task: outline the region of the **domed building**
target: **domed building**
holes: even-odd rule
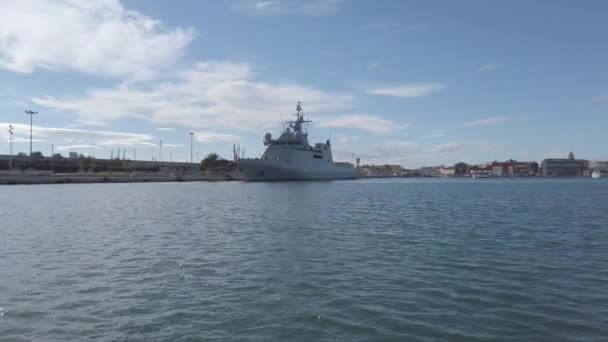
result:
[[[575,160],[575,157],[572,151],[570,151],[567,158],[569,160]]]
[[[542,160],[542,175],[551,177],[558,176],[565,176],[576,177],[589,176],[589,161],[581,159],[576,159],[573,152],[571,150],[567,157],[563,159],[559,158]]]

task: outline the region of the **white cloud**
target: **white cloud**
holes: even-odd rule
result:
[[[276,4],[276,1],[267,1],[265,2],[260,2],[256,3],[256,7],[258,8],[262,8],[274,5]]]
[[[76,144],[72,145],[60,145],[56,147],[56,150],[63,151],[75,150],[86,149],[93,150],[93,149],[97,150],[98,148],[99,147],[92,145],[88,144]]]
[[[77,122],[87,124],[104,124],[110,121],[128,118],[136,118],[150,121],[155,124],[181,125],[191,128],[204,128],[211,127],[215,129],[258,130],[262,127],[275,125],[279,119],[281,114],[293,110],[297,101],[302,101],[305,111],[312,113],[350,108],[353,100],[351,95],[325,92],[315,88],[294,83],[269,83],[257,80],[252,66],[248,64],[229,62],[206,62],[197,64],[190,69],[175,73],[175,78],[166,82],[146,85],[121,85],[113,88],[92,90],[79,97],[43,97],[30,99],[34,104],[54,110],[75,113]]]
[[[487,118],[478,120],[470,121],[463,123],[464,128],[465,127],[473,127],[488,126],[497,125],[503,123],[507,121],[507,118],[503,117],[493,117],[491,118]]]
[[[13,143],[29,143],[30,141],[29,137],[14,137],[12,140]],[[43,139],[36,139],[32,138],[32,142],[44,142],[47,140]]]
[[[85,150],[89,151],[96,150],[102,150],[102,147],[108,147],[112,148],[119,147],[119,149],[124,154],[124,149],[128,148],[139,147],[152,147],[157,148],[159,144],[152,142],[145,142],[129,144],[120,144],[116,145],[112,144],[73,144],[64,144],[68,142],[64,142],[56,146],[55,149],[61,151]],[[179,144],[167,144],[163,143],[163,148],[173,148],[182,147],[185,145]],[[128,151],[131,152],[131,150]]]
[[[220,133],[203,131],[199,132],[195,132],[194,137],[197,141],[206,143],[213,142],[218,142],[235,141],[239,139],[239,137],[235,135]]]
[[[354,136],[340,135],[342,136],[338,136],[337,139],[338,143],[343,144],[351,144],[356,142],[359,141],[359,137],[358,136]]]
[[[608,93],[604,94],[601,94],[597,96],[593,97],[593,101],[602,102],[608,101]]]
[[[175,128],[167,127],[156,127],[155,129],[159,131],[175,131]]]
[[[391,121],[376,116],[363,114],[355,114],[353,115],[343,115],[335,117],[334,118],[320,121],[319,124],[322,127],[347,128],[351,128],[368,131],[378,134],[385,134],[394,132],[400,129],[405,129],[409,127],[409,124],[398,124]]]
[[[325,16],[333,14],[339,10],[343,0],[305,0],[307,1],[293,0],[259,1],[253,0],[235,0],[232,5],[232,9],[244,13],[254,15],[297,15],[320,16]]]
[[[390,150],[392,151],[397,150],[404,151],[402,150],[407,150],[411,151],[417,148],[418,147],[418,143],[410,141],[390,141],[381,146],[379,149]]]
[[[4,0],[0,13],[0,68],[21,73],[30,73],[39,68],[50,70],[70,70],[93,74],[137,78],[149,77],[158,69],[171,65],[184,51],[196,34],[189,28],[168,28],[160,21],[137,12],[125,9],[119,0],[82,1],[78,0],[53,0],[49,1],[35,0]]]
[[[34,141],[45,141],[51,143],[56,143],[58,146],[62,144],[70,143],[70,145],[83,145],[89,147],[96,145],[101,146],[158,146],[158,140],[154,137],[148,134],[108,131],[102,131],[82,129],[62,128],[52,127],[32,126]],[[26,124],[11,124],[14,128],[15,138],[14,142],[29,142],[29,132],[30,126]],[[163,144],[164,147],[178,147],[183,145],[175,144]],[[0,123],[0,126],[8,126],[9,123]]]
[[[500,64],[484,64],[476,69],[476,71],[481,72],[491,71],[500,69],[504,68],[504,65]]]
[[[446,85],[439,83],[430,83],[426,84],[415,84],[395,86],[379,87],[369,88],[365,90],[368,94],[398,97],[419,97],[426,96],[433,93],[446,89]]]
[[[435,152],[440,153],[449,152],[451,153],[464,150],[464,149],[477,145],[476,143],[464,142],[450,142],[442,144],[441,144],[430,147],[425,150],[428,152]]]

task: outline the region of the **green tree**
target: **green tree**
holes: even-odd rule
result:
[[[217,166],[219,161],[220,161],[220,155],[214,152],[210,152],[212,153],[207,154],[205,158],[201,161],[201,169],[208,169],[213,168]]]
[[[207,154],[203,161],[216,161],[220,159],[220,155],[214,152],[210,152],[212,153]]]

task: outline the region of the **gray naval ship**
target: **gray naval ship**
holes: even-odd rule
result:
[[[278,139],[272,139],[271,133],[265,133],[264,144],[267,148],[261,158],[244,158],[238,160],[239,170],[248,181],[300,180],[319,180],[352,179],[357,178],[357,172],[354,166],[349,163],[333,162],[330,140],[323,143],[317,143],[312,147],[308,142],[308,133],[303,130],[303,125],[311,121],[304,119],[301,103],[298,102],[295,115],[296,121],[287,121],[288,125]]]

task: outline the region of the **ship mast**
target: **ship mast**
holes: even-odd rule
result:
[[[301,103],[302,102],[298,101],[296,108],[298,120],[301,120],[302,118],[302,110]]]
[[[294,132],[302,132],[302,124],[312,122],[309,120],[304,120],[304,115],[300,101],[299,100],[296,107],[296,111],[295,115],[297,119],[288,123],[294,128]]]

